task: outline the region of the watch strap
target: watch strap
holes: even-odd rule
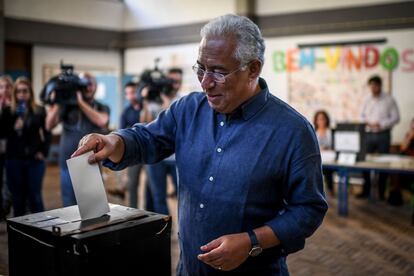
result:
[[[259,246],[259,241],[258,243],[257,237],[254,231],[253,230],[250,230],[246,233],[248,233],[251,243],[251,246],[252,248],[256,246]]]

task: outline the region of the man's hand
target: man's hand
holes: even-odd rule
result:
[[[379,131],[380,129],[380,124],[378,123],[369,123],[368,126],[369,126],[371,130],[375,131]]]
[[[77,100],[79,105],[83,104],[85,102],[83,98],[82,92],[80,91],[75,92],[77,93]]]
[[[36,160],[45,160],[45,158],[42,152],[36,152],[35,157]]]
[[[89,134],[83,137],[80,141],[77,150],[73,153],[71,157],[75,157],[85,153],[92,150],[95,152],[89,157],[88,162],[91,164],[96,163],[105,159],[109,158],[112,162],[117,163],[122,159],[124,153],[125,147],[123,140],[120,136],[114,134],[104,135],[93,133],[95,134]]]
[[[251,248],[251,244],[250,239],[247,233],[241,233],[237,234],[234,234],[222,236],[201,247],[202,251],[206,252],[206,253],[198,255],[198,259],[211,266],[216,269],[227,271],[235,269],[239,266],[248,258],[248,254]]]
[[[24,120],[20,117],[18,117],[15,122],[14,129],[17,131],[22,130],[24,126]]]

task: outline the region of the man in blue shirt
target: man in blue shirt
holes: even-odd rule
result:
[[[94,150],[89,162],[104,160],[104,165],[114,169],[121,169],[128,165],[138,163],[155,163],[175,152],[179,176],[178,199],[178,225],[181,253],[177,275],[219,275],[226,271],[238,275],[288,275],[286,256],[303,248],[305,241],[320,225],[327,209],[323,191],[320,155],[316,137],[312,127],[303,117],[288,105],[269,93],[266,82],[259,77],[264,61],[264,41],[258,28],[249,18],[233,15],[225,15],[211,21],[202,28],[198,59],[193,68],[205,93],[196,92],[180,99],[160,114],[156,120],[146,126],[136,125],[132,128],[120,130],[107,136],[95,134],[84,137],[80,142],[80,146],[73,156]]]
[[[135,124],[140,122],[140,115],[142,107],[140,102],[137,96],[137,84],[133,82],[127,82],[124,88],[125,96],[126,101],[127,99],[128,105],[124,109],[121,115],[120,122],[120,128],[122,129],[131,127]],[[138,203],[138,199],[137,192],[138,194],[139,181],[142,164],[137,164],[127,168],[127,175],[128,179],[126,187],[123,183],[119,183],[120,185],[112,189],[106,190],[111,194],[119,196],[123,199],[125,196],[126,188],[128,188],[129,200],[129,206],[137,209]]]

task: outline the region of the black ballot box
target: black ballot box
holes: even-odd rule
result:
[[[171,247],[170,243],[171,223],[171,217],[118,205],[110,204],[110,212],[102,217],[81,222],[78,207],[74,206],[13,218],[7,220],[9,256],[9,270],[10,276],[23,275],[125,275],[171,275]]]

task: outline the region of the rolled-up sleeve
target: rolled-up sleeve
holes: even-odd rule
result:
[[[288,172],[287,178],[287,182],[284,186],[284,198],[285,206],[274,218],[266,223],[273,231],[281,243],[282,254],[286,255],[295,252],[304,248],[306,238],[313,234],[322,222],[328,207],[323,190],[323,180],[321,164],[321,158],[312,134],[310,130],[299,138],[295,144],[295,153]]]
[[[385,118],[379,122],[381,129],[390,129],[400,121],[400,116],[398,107],[394,99],[390,96],[388,99],[386,110],[383,112],[387,114],[388,115],[383,117]]]

